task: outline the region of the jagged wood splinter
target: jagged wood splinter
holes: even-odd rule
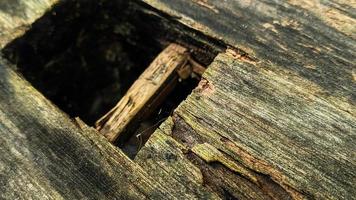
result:
[[[163,50],[133,84],[124,96],[113,109],[96,122],[96,127],[110,142],[114,142],[127,128],[132,123],[136,123],[148,116],[163,100],[174,87],[177,82],[178,78],[186,79],[193,72],[201,75],[205,68],[201,66],[192,60],[187,49],[177,44],[171,44]]]

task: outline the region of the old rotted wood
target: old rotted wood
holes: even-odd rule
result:
[[[173,41],[180,43],[178,61],[170,57],[162,63],[172,62],[171,71],[187,60],[186,50],[197,44],[219,53],[205,71],[199,84],[189,96],[155,132],[132,161],[122,151],[111,144],[96,130],[88,126],[79,119],[71,119],[50,102],[14,71],[15,67],[1,56],[0,63],[0,199],[79,199],[83,198],[166,199],[356,199],[356,168],[355,57],[355,20],[353,12],[356,8],[356,1],[270,1],[154,0],[138,0],[117,4],[153,20],[149,23],[162,25],[160,31],[175,31],[181,34],[175,38],[160,36],[166,46]],[[0,4],[0,43],[2,48],[31,27],[33,22],[59,1],[46,0],[34,1],[6,1]],[[133,29],[117,27],[113,31],[124,36],[134,33]],[[111,142],[117,137],[117,127],[126,127],[127,123],[114,119],[116,126]],[[145,98],[137,99],[145,104],[150,101],[157,88]],[[103,0],[92,4],[104,5],[110,2]],[[125,27],[136,26],[127,21]],[[78,1],[77,9],[85,6]],[[143,88],[142,84],[136,83],[136,87]],[[122,101],[129,101],[127,95]]]
[[[127,130],[129,125],[136,126],[139,121],[146,120],[154,109],[165,100],[163,99],[173,90],[179,79],[186,79],[194,72],[201,76],[206,69],[190,58],[188,49],[176,44],[171,44],[159,54],[151,64],[135,82],[114,108],[96,122],[96,128],[111,142],[115,142],[115,140]]]

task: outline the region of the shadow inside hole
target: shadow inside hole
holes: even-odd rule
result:
[[[156,11],[139,1],[129,1],[89,0],[82,2],[67,0],[57,4],[54,8],[34,23],[29,31],[22,37],[15,40],[5,47],[2,52],[8,60],[15,64],[28,81],[61,109],[72,117],[78,116],[91,126],[118,102],[132,84],[154,59],[169,43],[174,42],[181,44],[191,50],[191,56],[197,61],[206,66],[211,63],[216,54],[225,47],[218,42],[180,24],[166,16],[161,16],[162,13],[151,14]],[[123,135],[126,135],[116,143],[133,159],[139,149],[153,132],[191,92],[199,84],[197,79],[188,79],[178,84],[174,90],[152,114],[149,118],[132,125]],[[146,134],[142,142],[138,143],[135,137],[140,133]],[[133,138],[134,143],[130,143]]]
[[[79,116],[88,124],[92,124],[115,104],[160,51],[161,47],[150,37],[128,22],[131,15],[128,3],[124,1],[98,1],[90,0],[85,2],[65,1],[56,5],[53,9],[33,24],[31,29],[22,37],[15,40],[2,51],[8,59],[17,65],[19,71],[41,92],[72,117]]]

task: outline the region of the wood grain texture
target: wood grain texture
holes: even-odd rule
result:
[[[94,129],[87,126],[82,122],[72,120],[44,97],[27,82],[12,70],[13,66],[0,57],[0,172],[0,199],[182,199],[218,198],[215,194],[201,186],[193,190],[182,184],[182,190],[178,190],[165,182],[159,177],[152,178],[139,166],[126,157],[122,152],[112,145]],[[18,35],[1,35],[2,46]],[[32,15],[27,19],[28,23],[32,23],[35,19]],[[48,8],[37,7],[38,14]],[[21,3],[27,10],[30,4]],[[12,27],[7,27],[6,31],[11,32]],[[5,10],[11,8],[0,7]],[[21,30],[21,34],[26,30]]]
[[[271,66],[259,64],[255,65],[238,60],[226,54],[220,54],[206,72],[199,86],[185,102],[181,104],[175,112],[171,128],[168,132],[168,137],[180,146],[181,152],[190,152],[206,162],[196,164],[203,170],[206,164],[220,163],[225,169],[238,174],[246,179],[263,193],[271,198],[284,199],[288,198],[301,199],[305,198],[322,199],[351,199],[355,198],[356,166],[356,134],[355,117],[352,113],[342,110],[326,101],[315,91],[321,91],[321,87],[310,81],[301,80],[289,71],[276,70]],[[155,149],[156,157],[162,157],[164,153],[176,148],[164,145],[157,138],[163,135],[158,131],[144,149]],[[223,184],[223,188],[236,198],[243,198],[235,191],[239,191],[243,194],[249,193],[250,189],[236,187],[232,189]],[[143,157],[150,150],[143,150],[139,154],[138,159]],[[334,104],[343,104],[341,100],[335,100]],[[191,164],[194,160],[181,162]],[[217,184],[217,180],[213,179],[211,184]],[[355,110],[355,106],[350,105],[350,110]],[[227,179],[227,172],[221,176]],[[190,153],[185,153],[186,157],[190,157]],[[145,166],[144,160],[140,162]]]
[[[2,0],[0,3],[0,48],[4,47],[6,44],[17,37],[21,36],[24,32],[30,28],[32,23],[38,18],[42,16],[47,10],[51,8],[54,4],[58,2],[58,0]]]
[[[189,161],[182,152],[185,152],[185,147],[164,133],[165,129],[169,135],[172,124],[168,121],[159,128],[146,145],[143,150],[139,153],[135,159],[135,162],[139,163],[150,175],[173,187],[177,191],[181,191],[185,193],[201,194],[201,199],[220,199],[217,195],[212,192],[210,194],[205,192],[201,189],[205,187],[203,177],[203,175],[199,169],[191,163]],[[190,195],[189,199],[193,199],[195,197]],[[212,189],[206,188],[209,192]]]
[[[55,107],[38,92],[0,60],[0,164],[0,199],[7,199],[124,199],[169,199],[212,198],[216,195],[203,187],[197,187],[193,190],[185,185],[181,185],[182,190],[177,190],[158,176],[153,178],[147,174],[143,168],[136,164],[110,143],[94,129],[87,126],[81,121],[75,122]],[[189,176],[182,173],[182,177]]]
[[[132,162],[93,130],[80,123],[76,127],[71,120],[7,67],[1,63],[0,71],[0,196],[6,198],[38,198],[59,199],[91,197],[95,198],[210,199],[356,199],[356,159],[355,57],[355,1],[334,0],[326,1],[272,1],[154,0],[143,0],[147,12],[170,19],[172,23],[182,23],[198,32],[221,41],[228,49],[219,55],[204,74],[203,79],[187,100],[180,105],[171,117],[160,127]],[[0,41],[9,41],[9,32]]]
[[[178,21],[200,32],[222,41],[227,45],[237,48],[242,54],[246,54],[257,62],[272,63],[275,68],[287,69],[304,79],[311,81],[323,88],[323,96],[341,98],[346,102],[355,102],[355,92],[356,60],[355,51],[356,47],[355,36],[355,20],[356,0],[346,1],[341,0],[323,1],[319,0],[303,1],[270,1],[260,0],[252,1],[248,0],[236,1],[190,0],[143,0],[144,2],[174,18]],[[196,2],[205,2],[211,9]]]
[[[141,150],[136,157],[134,161],[143,167],[152,177],[159,177],[168,184],[173,186],[178,190],[184,190],[187,192],[191,190],[198,192],[200,187],[203,186],[213,191],[221,199],[271,199],[270,195],[243,175],[224,167],[221,163],[214,161],[210,164],[201,159],[196,155],[192,153],[191,147],[185,143],[197,139],[197,136],[191,128],[184,123],[180,123],[170,118],[160,126]],[[242,171],[249,170],[232,160],[234,167],[242,169]],[[181,134],[185,135],[182,140],[176,137]],[[279,188],[272,188],[272,193],[277,192]],[[284,195],[279,199],[288,199],[288,195]],[[205,153],[212,156],[211,151]],[[256,180],[254,172],[253,179]],[[184,185],[189,186],[184,189]],[[225,157],[221,157],[223,160]]]
[[[193,162],[202,169],[213,168],[217,162],[247,179],[271,198],[354,199],[356,179],[355,146],[356,133],[355,92],[355,45],[354,14],[355,2],[333,1],[235,1],[185,0],[181,1],[151,0],[143,1],[192,28],[224,42],[227,46],[226,53],[219,55],[204,75],[205,79],[187,100],[175,112],[171,136],[188,149],[188,158],[193,153]],[[215,177],[208,180],[211,187],[218,185],[225,190],[214,189],[222,196],[227,190],[229,195],[240,198],[235,191],[240,191],[244,194],[252,189],[228,188]],[[153,139],[147,144],[161,150],[160,142]],[[246,168],[236,168],[237,164],[231,164],[231,158]],[[220,152],[227,157],[221,159]],[[197,157],[205,162],[197,162]],[[268,193],[280,190],[276,194]]]
[[[116,197],[141,198],[147,195],[162,195],[161,191],[154,182],[147,177],[144,172],[133,163],[122,153],[118,151],[94,130],[89,128],[82,130],[78,127],[64,114],[13,72],[1,63],[0,70],[0,103],[0,141],[1,145],[0,149],[1,155],[0,159],[1,189],[0,196],[4,199],[12,199],[17,198],[24,199],[28,198],[41,199],[60,199],[92,197],[93,198]]]

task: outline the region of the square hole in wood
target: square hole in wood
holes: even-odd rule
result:
[[[109,111],[126,96],[128,102],[136,101],[140,98],[130,96],[130,87],[141,88],[147,84],[140,79],[140,75],[147,72],[157,61],[172,63],[175,58],[161,59],[162,55],[174,43],[182,51],[178,56],[187,56],[175,67],[179,68],[189,65],[208,66],[217,53],[225,48],[220,43],[180,24],[174,19],[169,18],[138,1],[99,1],[89,0],[84,2],[68,0],[60,3],[33,24],[30,30],[23,36],[13,41],[4,48],[3,52],[4,56],[17,66],[19,72],[49,99],[72,117],[78,116],[88,124],[93,126],[98,119],[97,127],[102,133],[109,117],[113,115]],[[199,82],[199,73],[180,74],[174,69],[176,79],[168,78],[160,83],[159,87],[137,113],[135,119],[126,124],[119,137],[109,139],[123,149],[132,158],[157,126],[168,117],[177,106],[186,98]],[[140,139],[137,135],[148,134]],[[141,90],[138,96],[144,96]]]

